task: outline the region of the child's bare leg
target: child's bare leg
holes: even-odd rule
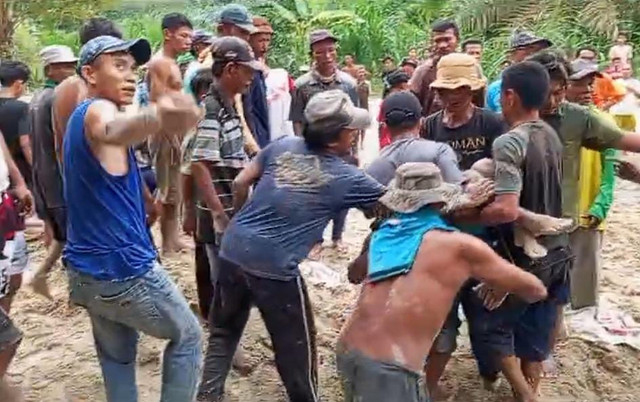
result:
[[[573,220],[569,219],[555,218],[550,216],[533,213],[533,212],[520,208],[520,213],[516,222],[526,229],[535,237],[546,235],[553,235],[568,232],[573,226]]]

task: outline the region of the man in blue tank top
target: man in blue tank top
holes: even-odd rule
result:
[[[156,104],[134,116],[121,114],[122,107],[132,103],[136,83],[135,68],[149,60],[151,49],[147,40],[124,41],[110,36],[100,36],[86,43],[80,53],[79,72],[88,89],[87,100],[78,105],[70,118],[64,140],[64,195],[68,210],[67,242],[63,255],[68,270],[70,298],[73,302],[86,308],[91,319],[96,348],[104,379],[108,402],[134,402],[138,401],[135,377],[136,345],[139,331],[169,341],[165,353],[161,402],[193,401],[201,367],[201,330],[185,299],[157,261],[157,256],[147,228],[143,197],[143,185],[132,147],[159,132],[160,127],[194,126],[200,113],[189,95],[177,93],[161,96]]]

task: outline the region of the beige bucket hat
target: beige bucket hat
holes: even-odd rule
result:
[[[436,80],[430,84],[430,88],[443,89],[456,89],[463,86],[468,86],[474,91],[482,88],[486,85],[486,81],[481,75],[476,59],[472,56],[461,53],[452,53],[441,58],[437,65]]]
[[[379,201],[388,208],[394,211],[404,213],[410,213],[415,212],[427,205],[441,203],[448,205],[455,195],[460,193],[460,189],[458,186],[444,182],[439,168],[433,163],[424,163],[406,163],[400,166],[397,170],[394,178],[391,182],[387,192]]]

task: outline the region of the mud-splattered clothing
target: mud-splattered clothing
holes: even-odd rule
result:
[[[307,255],[322,233],[331,216],[340,211],[349,208],[368,208],[373,206],[385,191],[383,186],[356,167],[348,164],[340,156],[315,152],[309,149],[303,139],[295,137],[282,139],[271,144],[258,155],[257,160],[262,169],[262,175],[251,198],[233,219],[226,231],[222,241],[221,256],[239,265],[249,273],[265,278],[286,280],[299,276],[298,265]]]

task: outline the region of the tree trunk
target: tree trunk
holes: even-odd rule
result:
[[[15,28],[15,22],[10,1],[12,0],[0,0],[0,58],[4,59],[11,58],[14,52],[13,39]]]

